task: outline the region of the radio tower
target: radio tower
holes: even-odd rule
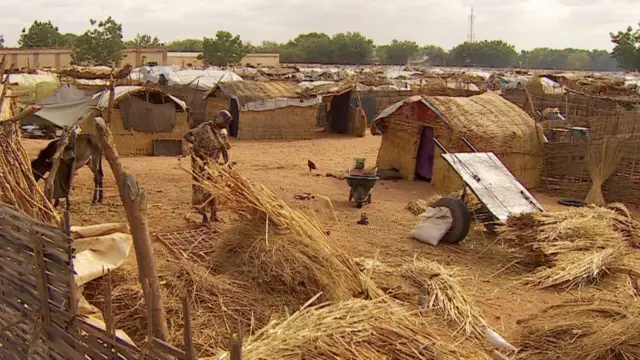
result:
[[[471,7],[471,11],[469,17],[468,16],[469,21],[469,25],[468,42],[475,42],[474,24],[475,18],[473,7]]]

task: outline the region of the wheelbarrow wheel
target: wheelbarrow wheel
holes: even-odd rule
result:
[[[355,191],[354,198],[355,196],[356,204],[357,208],[362,208],[364,200],[365,201],[366,201],[365,196],[365,191],[363,187],[359,185]]]
[[[444,207],[450,210],[453,221],[449,230],[440,241],[446,243],[457,243],[465,239],[470,229],[471,221],[471,217],[465,203],[461,199],[450,197],[443,197],[436,202],[432,207]]]

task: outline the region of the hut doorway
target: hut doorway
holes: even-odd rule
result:
[[[416,161],[415,178],[431,182],[433,176],[434,158],[435,151],[434,132],[434,128],[425,126],[422,129],[419,145],[416,156]]]
[[[330,104],[330,122],[329,124],[331,132],[345,134],[349,132],[349,117],[351,105],[351,92],[346,92],[346,93],[339,95],[333,97]]]
[[[239,126],[239,115],[240,117],[239,104],[237,100],[238,99],[232,98],[230,100],[229,111],[232,117],[232,121],[229,125],[229,136],[233,137],[237,137],[238,136]]]

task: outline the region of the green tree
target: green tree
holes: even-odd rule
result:
[[[167,43],[168,51],[177,52],[203,52],[203,39],[185,39],[183,40],[178,40]]]
[[[635,30],[630,26],[624,31],[619,31],[615,34],[610,32],[611,40],[614,44],[614,48],[611,55],[617,60],[620,67],[626,70],[640,70],[640,30]]]
[[[501,40],[486,40],[478,42],[465,42],[453,48],[450,53],[450,58],[453,66],[477,66],[499,68],[504,68],[512,66],[517,63],[518,56],[513,45],[507,43]]]
[[[71,33],[65,33],[60,35],[59,44],[60,47],[67,47],[72,48],[76,40],[79,36],[77,34]]]
[[[575,50],[568,53],[565,60],[565,68],[575,70],[585,70],[589,66],[590,58],[588,52],[583,50]]]
[[[589,60],[589,69],[593,70],[604,71],[615,71],[618,67],[618,63],[616,59],[612,57],[610,53],[605,50],[592,50],[589,53],[590,62]]]
[[[72,56],[73,62],[77,64],[84,63],[111,65],[123,58],[124,44],[122,40],[122,25],[118,23],[110,16],[101,22],[90,18],[91,29],[87,31],[77,38],[74,44]]]
[[[0,48],[4,48],[4,41],[5,43],[4,35],[2,34],[0,34]]]
[[[148,34],[140,34],[138,33],[134,39],[125,42],[125,48],[155,48],[163,46],[158,37],[153,37]]]
[[[29,29],[23,28],[17,44],[22,48],[57,47],[61,45],[60,42],[61,36],[57,27],[52,24],[51,21],[43,22],[35,20]]]
[[[239,35],[233,36],[229,31],[218,31],[214,39],[205,37],[203,40],[203,60],[209,64],[219,66],[225,66],[234,63],[238,63],[246,53],[246,50],[242,41]]]
[[[427,62],[432,66],[443,66],[447,65],[449,60],[449,56],[448,52],[441,47],[433,45],[429,45],[424,47],[420,51],[421,55],[427,58]]]
[[[337,33],[332,39],[333,45],[335,51],[335,63],[340,64],[370,64],[373,62],[373,58],[375,47],[372,39],[367,38],[358,32]]]
[[[388,45],[379,46],[376,51],[379,61],[385,64],[396,65],[405,65],[411,59],[418,55],[420,51],[418,44],[412,41],[401,41],[395,39]]]
[[[296,62],[313,63],[323,63],[325,64],[334,62],[335,47],[332,40],[326,33],[313,33],[301,34],[287,44],[288,49],[296,49],[296,51],[300,57]]]

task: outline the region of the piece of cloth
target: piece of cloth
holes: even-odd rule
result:
[[[176,120],[176,114],[175,105],[172,101],[164,104],[154,104],[133,96],[119,103],[121,117],[124,128],[146,133],[151,133],[172,132],[175,126]]]
[[[219,161],[223,149],[230,149],[230,145],[226,136],[226,129],[220,129],[213,126],[212,122],[206,122],[191,130],[194,137],[194,141],[197,149],[192,149],[191,162],[193,175],[192,194],[192,205],[197,206],[199,213],[206,214],[207,210],[215,208],[215,199],[208,200],[214,195],[199,185],[204,181],[214,181],[207,170],[208,165]],[[208,206],[201,206],[206,203]]]

